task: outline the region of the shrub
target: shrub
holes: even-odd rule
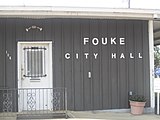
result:
[[[133,95],[129,97],[129,100],[132,101],[142,102],[146,102],[146,98],[144,96],[140,95]]]

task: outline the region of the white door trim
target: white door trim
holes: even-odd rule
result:
[[[52,56],[52,41],[29,41],[25,42],[27,41],[22,42],[24,41],[19,41],[17,44],[17,63],[18,71],[17,69],[18,75],[18,88],[19,88],[23,87],[21,85],[22,74],[21,73],[21,64],[20,66],[21,62],[20,64],[21,56],[20,57],[21,53],[21,46],[22,44],[33,43],[42,44],[40,43],[44,44],[48,44],[49,48],[49,60],[48,61],[52,67],[49,67],[49,77],[50,79],[49,84],[50,86],[48,87],[53,88],[53,72],[52,74],[53,69]]]

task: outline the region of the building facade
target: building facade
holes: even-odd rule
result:
[[[67,88],[68,106],[68,110],[95,110],[118,109],[124,109],[128,108],[128,98],[130,94],[138,94],[146,96],[147,100],[147,106],[150,107],[151,100],[150,83],[150,66],[149,43],[149,32],[148,20],[107,19],[75,18],[41,18],[37,19],[29,18],[9,18],[0,18],[0,88],[46,88],[63,87]]]

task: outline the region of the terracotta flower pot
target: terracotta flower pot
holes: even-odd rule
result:
[[[143,114],[144,108],[146,102],[140,102],[134,101],[130,101],[131,110],[131,114],[135,115],[139,115]]]

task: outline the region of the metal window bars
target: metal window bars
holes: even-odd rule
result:
[[[39,116],[43,115],[43,117],[47,117],[51,116],[51,117],[55,116],[66,117],[67,119],[67,92],[66,88],[22,88],[18,89],[0,89],[0,117],[6,117],[18,115],[19,116],[25,116],[25,118],[35,116]]]
[[[47,76],[46,73],[46,66],[45,61],[46,63],[45,58],[46,60],[45,56],[46,52],[45,54],[46,48],[44,47],[25,47],[24,49],[23,47],[24,53],[24,75],[22,76],[26,77],[37,78],[41,77],[45,77]]]

